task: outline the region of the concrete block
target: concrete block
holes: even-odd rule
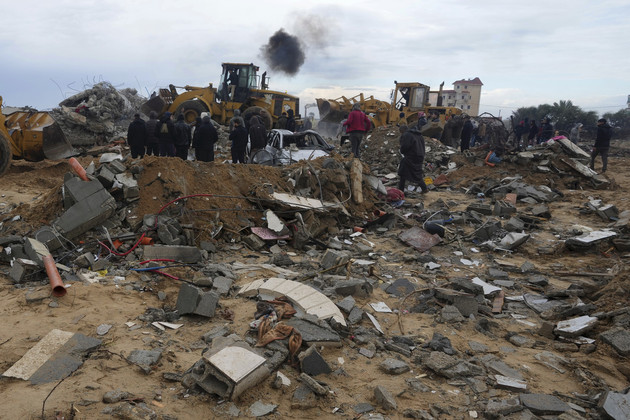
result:
[[[330,249],[327,249],[322,257],[321,264],[322,268],[327,269],[338,265],[347,263],[351,257],[346,253]]]
[[[498,220],[494,222],[491,222],[477,229],[473,234],[475,238],[481,241],[485,241],[490,240],[495,233],[501,229],[501,224]]]
[[[201,251],[199,248],[191,246],[184,246],[180,245],[176,246],[162,245],[153,245],[151,246],[144,246],[143,249],[145,259],[173,259],[185,263],[196,263],[202,260]]]
[[[125,173],[120,173],[115,176],[115,179],[122,184],[123,188],[123,195],[125,199],[130,199],[138,197],[139,195],[138,183],[133,177],[132,175]]]
[[[505,229],[510,232],[522,232],[525,228],[525,223],[520,219],[516,217],[511,217],[505,225]]]
[[[102,165],[97,176],[98,181],[106,188],[108,189],[112,187],[115,179],[115,174],[109,169],[107,165]]]
[[[227,277],[219,276],[214,279],[212,287],[215,292],[220,295],[224,296],[228,294],[233,284],[233,279]]]
[[[355,307],[356,303],[355,299],[351,296],[348,296],[335,304],[343,311],[347,314],[349,314],[352,310]]]
[[[620,355],[625,356],[630,356],[630,332],[625,329],[617,328],[606,331],[600,335],[601,339],[606,343],[612,346]]]
[[[28,281],[30,275],[41,269],[39,265],[33,261],[25,259],[19,258],[14,261],[12,266],[9,272],[9,276],[13,282],[19,284]]]
[[[227,399],[234,400],[245,391],[259,383],[271,373],[264,364],[266,359],[250,350],[235,346],[229,346],[208,357],[204,357],[201,364],[193,371],[193,375],[198,385],[207,392]]]
[[[178,296],[176,307],[180,315],[190,314],[194,314],[207,317],[213,317],[219,300],[219,295],[213,291],[206,292],[195,286],[186,283],[182,283]]]
[[[479,203],[474,202],[476,203],[471,203],[466,209],[467,212],[474,211],[480,213],[484,215],[492,215],[493,211],[493,207],[487,204]]]
[[[77,203],[72,206],[57,219],[52,224],[54,228],[66,237],[70,239],[88,231],[106,220],[114,214],[116,207],[116,201],[106,190],[102,189],[97,192]]]
[[[558,415],[571,409],[567,403],[560,399],[552,395],[544,394],[526,394],[522,393],[520,396],[520,400],[522,405],[530,410],[535,414],[542,415]]]
[[[49,255],[49,251],[44,244],[36,240],[31,238],[27,238],[24,242],[24,249],[30,260],[31,260],[37,264],[41,267],[43,267],[43,256]]]
[[[294,317],[285,321],[286,324],[295,328],[301,333],[303,342],[307,343],[308,345],[325,346],[330,346],[337,347],[341,346],[340,337],[330,326],[323,322],[315,323],[305,319]]]
[[[97,180],[84,181],[77,177],[72,177],[64,182],[64,196],[69,198],[71,205],[86,199],[104,189],[103,185]]]
[[[265,241],[253,233],[251,234],[243,237],[242,239],[245,244],[253,250],[256,251],[263,249],[266,245]]]
[[[299,354],[298,358],[300,362],[301,371],[311,376],[316,376],[323,373],[327,374],[332,372],[331,368],[314,346],[310,346],[307,350]]]
[[[110,162],[109,162],[108,166],[111,171],[115,174],[120,174],[126,171],[126,167],[122,161],[118,160],[114,160]]]
[[[386,292],[394,295],[398,297],[403,297],[416,290],[416,286],[407,279],[405,278],[399,278],[393,283],[385,289]]]
[[[359,323],[362,320],[363,316],[363,310],[356,306],[351,310],[351,311],[348,316],[348,321],[351,325]]]
[[[374,398],[377,404],[381,406],[384,410],[388,411],[397,409],[397,405],[396,401],[394,397],[384,386],[379,385],[374,388]]]
[[[471,315],[476,315],[478,310],[478,303],[477,299],[473,296],[459,295],[455,295],[453,301],[453,305],[458,309],[462,316],[467,317]]]

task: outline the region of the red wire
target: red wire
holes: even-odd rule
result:
[[[111,253],[118,256],[125,256],[132,252],[140,243],[147,233],[145,231],[131,249],[124,253],[119,253],[109,248],[107,245],[100,241],[97,242]]]
[[[143,261],[138,264],[142,265],[151,262],[163,261],[166,262],[177,262],[177,260],[171,259],[152,259],[144,261]]]
[[[159,270],[153,270],[154,274],[155,273],[161,274],[172,279],[177,280],[181,280],[181,279],[177,277]]]

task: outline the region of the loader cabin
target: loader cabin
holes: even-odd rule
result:
[[[258,79],[257,72],[260,68],[252,64],[238,63],[222,63],[222,72],[220,80],[219,98],[223,101],[239,102],[244,103],[251,94],[251,89],[256,89],[258,85]]]

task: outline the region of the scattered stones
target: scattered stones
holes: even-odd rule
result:
[[[386,373],[392,375],[398,375],[410,371],[410,366],[406,363],[402,361],[397,359],[388,358],[382,362],[379,366],[380,369]]]

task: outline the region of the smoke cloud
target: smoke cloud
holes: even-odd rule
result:
[[[296,36],[288,34],[284,29],[280,29],[273,35],[269,39],[268,44],[261,46],[261,54],[265,61],[272,71],[279,71],[291,75],[296,75],[305,61],[305,53],[302,45],[300,41]]]

